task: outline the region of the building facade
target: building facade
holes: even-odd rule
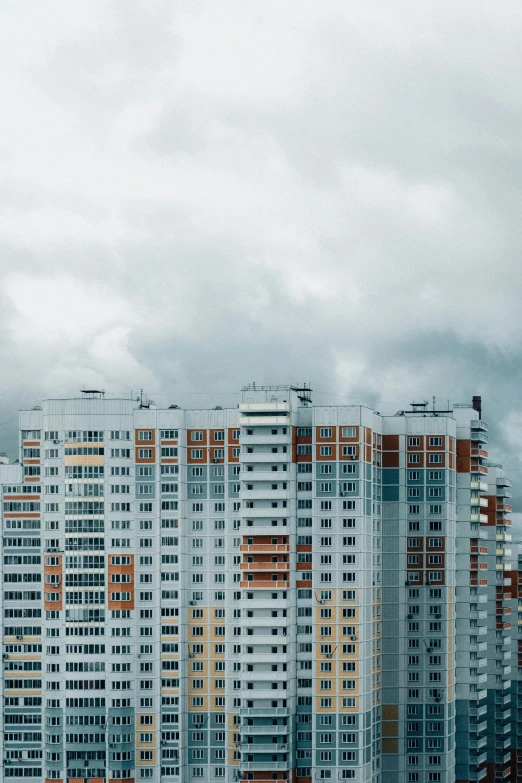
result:
[[[73,783],[148,780],[157,783],[346,780],[368,783],[450,783],[479,780],[516,782],[517,635],[518,575],[509,558],[509,483],[500,467],[487,464],[487,425],[481,419],[479,402],[431,412],[424,403],[386,417],[363,406],[312,406],[309,388],[247,386],[237,408],[205,410],[166,408],[91,392],[78,399],[52,400],[20,415],[20,463],[0,465],[2,501],[3,732],[1,736],[4,779]]]

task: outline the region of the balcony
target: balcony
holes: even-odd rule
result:
[[[290,415],[248,415],[248,412],[243,412],[242,410],[240,418],[240,426],[247,426],[265,427],[272,426],[284,426],[289,427],[291,424],[291,419]]]
[[[280,571],[287,572],[290,568],[290,564],[286,562],[246,562],[240,563],[240,570],[254,571],[273,571],[271,572]]]
[[[240,732],[242,736],[242,743],[247,745],[246,738],[251,735],[267,735],[269,736],[274,734],[287,735],[289,731],[289,727],[285,725],[264,725],[250,726],[243,724],[240,728]]]
[[[239,584],[242,589],[263,589],[267,590],[282,589],[290,589],[290,581],[278,580],[279,581],[264,579],[266,580],[254,580],[247,581],[241,581]]]
[[[243,643],[249,646],[261,645],[266,646],[272,646],[288,644],[289,640],[289,636],[283,634],[273,635],[264,634],[262,635],[243,635],[241,639]]]
[[[273,509],[271,506],[260,506],[252,508],[245,508],[243,512],[248,519],[252,519],[254,523],[252,526],[242,525],[242,531],[243,535],[255,535],[249,528],[255,526],[256,520],[261,520],[273,518],[274,519],[283,517],[286,518],[292,513],[290,506],[284,507],[281,505]],[[270,535],[270,531],[266,530],[258,534],[263,535]],[[310,516],[310,510],[306,509],[303,509],[303,516],[305,516],[308,510],[308,516]],[[280,531],[280,534],[284,534],[284,531]],[[276,534],[274,530],[272,532]]]
[[[244,544],[240,545],[240,551],[250,553],[289,553],[289,544],[260,543],[254,544]]]
[[[246,682],[250,680],[257,683],[260,682],[271,682],[275,681],[280,682],[288,679],[288,672],[282,671],[267,671],[243,672],[244,678]],[[256,689],[246,689],[251,693],[256,693]]]
[[[247,537],[278,535],[288,535],[288,527],[282,523],[281,518],[277,521],[281,523],[275,526],[271,525],[271,520],[267,521],[263,520],[263,525],[255,520],[251,520],[255,523],[251,526],[246,526],[246,521],[243,522],[246,528],[246,533]],[[275,519],[278,517],[273,515],[271,516]],[[278,509],[274,509],[271,511],[278,511]],[[287,511],[287,509],[282,509],[282,511]],[[245,531],[242,531],[244,536],[245,535]]]
[[[473,740],[469,740],[469,747],[472,749],[477,749],[477,750],[485,746],[487,742],[487,736],[484,736],[479,739]]]
[[[248,489],[244,486],[242,486],[239,496],[241,500],[268,500],[272,501],[279,500],[289,500],[291,496],[290,489],[281,489],[275,490],[267,488],[258,488]]]
[[[241,477],[242,482],[263,482],[290,481],[289,472],[280,470],[274,471],[264,469],[260,470],[246,471]],[[252,457],[257,455],[248,455]],[[308,480],[312,480],[310,476]]]
[[[488,432],[489,426],[488,428],[488,423],[481,419],[473,419],[470,423],[470,428],[474,431],[472,435],[477,431]]]
[[[278,698],[283,699],[288,697],[287,693],[287,689],[281,688],[276,689],[260,687],[261,688],[249,689],[243,688],[238,692],[242,699],[247,700],[257,701],[261,700],[266,701],[270,701],[278,699]],[[280,681],[277,681],[279,685]]]
[[[287,752],[289,747],[287,744],[271,743],[242,743],[242,748],[241,746],[242,753],[259,754],[269,753],[270,754]]]
[[[289,717],[289,707],[263,708],[258,707],[256,708],[251,708],[249,707],[245,708],[241,707],[239,711],[241,717],[259,717],[263,716],[272,718],[277,717]]]
[[[253,453],[241,452],[240,457],[240,463],[250,464],[267,463],[288,463],[291,459],[291,453],[277,452],[278,453],[265,452]]]
[[[290,761],[274,761],[266,760],[268,761],[256,762],[241,761],[240,764],[242,769],[247,771],[252,770],[268,771],[273,770],[290,770]]]

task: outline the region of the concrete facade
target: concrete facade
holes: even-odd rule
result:
[[[238,408],[203,410],[164,409],[91,393],[77,399],[44,401],[42,407],[20,413],[20,464],[0,464],[2,499],[3,734],[2,747],[4,778],[96,783],[121,780],[175,782],[354,780],[360,783],[451,783],[475,780],[516,781],[516,724],[511,704],[518,696],[510,655],[517,645],[518,573],[509,558],[509,482],[500,467],[488,465],[486,423],[481,420],[478,403],[432,412],[423,404],[387,417],[362,406],[313,407],[308,389],[245,386]]]

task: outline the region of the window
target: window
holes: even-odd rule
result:
[[[161,430],[160,433],[160,438],[163,439],[172,440],[176,440],[178,437],[178,430]]]
[[[152,441],[152,431],[139,431],[138,434],[138,440],[141,441]]]
[[[420,437],[409,437],[408,442],[409,447],[419,447],[420,445]]]
[[[191,452],[191,458],[194,459],[202,459],[203,457],[203,450],[201,449],[192,449]]]
[[[429,446],[432,447],[441,447],[442,445],[442,437],[440,436],[433,436],[429,437]]]
[[[341,431],[343,439],[344,438],[355,438],[356,436],[356,427],[342,427]]]
[[[332,456],[332,446],[320,446],[320,456]]]
[[[331,427],[327,427],[325,428],[320,428],[320,438],[324,439],[328,437],[328,439],[332,437],[332,429]]]
[[[151,459],[153,454],[152,449],[138,449],[138,457],[141,459]]]
[[[429,463],[432,464],[442,464],[443,458],[442,459],[442,454],[430,454],[429,457]]]
[[[443,491],[442,487],[429,487],[428,494],[429,498],[441,498],[443,495]]]

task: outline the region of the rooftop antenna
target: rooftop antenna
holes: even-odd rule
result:
[[[305,408],[312,403],[311,395],[312,391],[311,386],[311,382],[307,383],[305,382],[300,386],[292,386],[291,390],[296,392],[299,399]]]
[[[436,397],[437,396],[433,395],[432,400],[432,409],[433,413],[435,411],[436,401]]]

